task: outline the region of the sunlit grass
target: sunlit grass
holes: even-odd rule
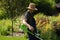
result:
[[[26,40],[28,39],[24,36],[18,36],[20,37],[14,36],[0,36],[0,40]]]

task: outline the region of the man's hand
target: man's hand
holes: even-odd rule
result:
[[[33,33],[34,29],[32,26],[31,26],[29,26],[29,31],[30,29]]]
[[[28,29],[29,27],[29,31],[30,29],[33,33],[34,29],[34,28],[25,21],[27,20],[23,20],[23,25],[24,23],[27,27]]]

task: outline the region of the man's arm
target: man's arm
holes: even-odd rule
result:
[[[34,31],[34,28],[26,22],[26,19],[23,19],[23,25],[24,23],[27,27],[28,28],[32,31]]]

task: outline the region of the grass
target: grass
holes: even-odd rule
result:
[[[12,36],[14,37],[10,36],[0,36],[0,40],[27,40],[27,38],[23,36],[18,37],[16,36]]]

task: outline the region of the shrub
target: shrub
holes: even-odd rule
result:
[[[58,28],[58,30],[60,30],[59,27],[60,27],[60,25],[59,25],[59,27],[56,26],[57,25],[60,24],[60,19],[59,18],[60,18],[60,14],[58,16],[46,16],[43,14],[40,13],[40,14],[38,14],[33,17],[35,18],[37,25],[37,28],[40,29],[41,32],[40,32],[40,35],[44,40],[57,40],[58,39],[60,40],[59,38],[60,38],[59,36],[57,36],[56,32],[57,30],[56,31],[54,26],[56,26],[56,28]],[[56,22],[58,23],[56,24]],[[42,24],[44,24],[43,26]],[[47,22],[46,19],[47,19]],[[55,25],[53,26],[53,25]],[[40,22],[39,22],[40,21]],[[55,30],[55,31],[54,31]],[[58,32],[59,33],[59,32]],[[59,34],[58,35],[59,35]]]
[[[10,32],[11,26],[11,20],[5,19],[7,20],[2,19],[4,20],[0,20],[0,34],[3,35],[9,35],[11,31]]]
[[[0,19],[5,18],[7,17],[6,12],[4,8],[0,8]]]

